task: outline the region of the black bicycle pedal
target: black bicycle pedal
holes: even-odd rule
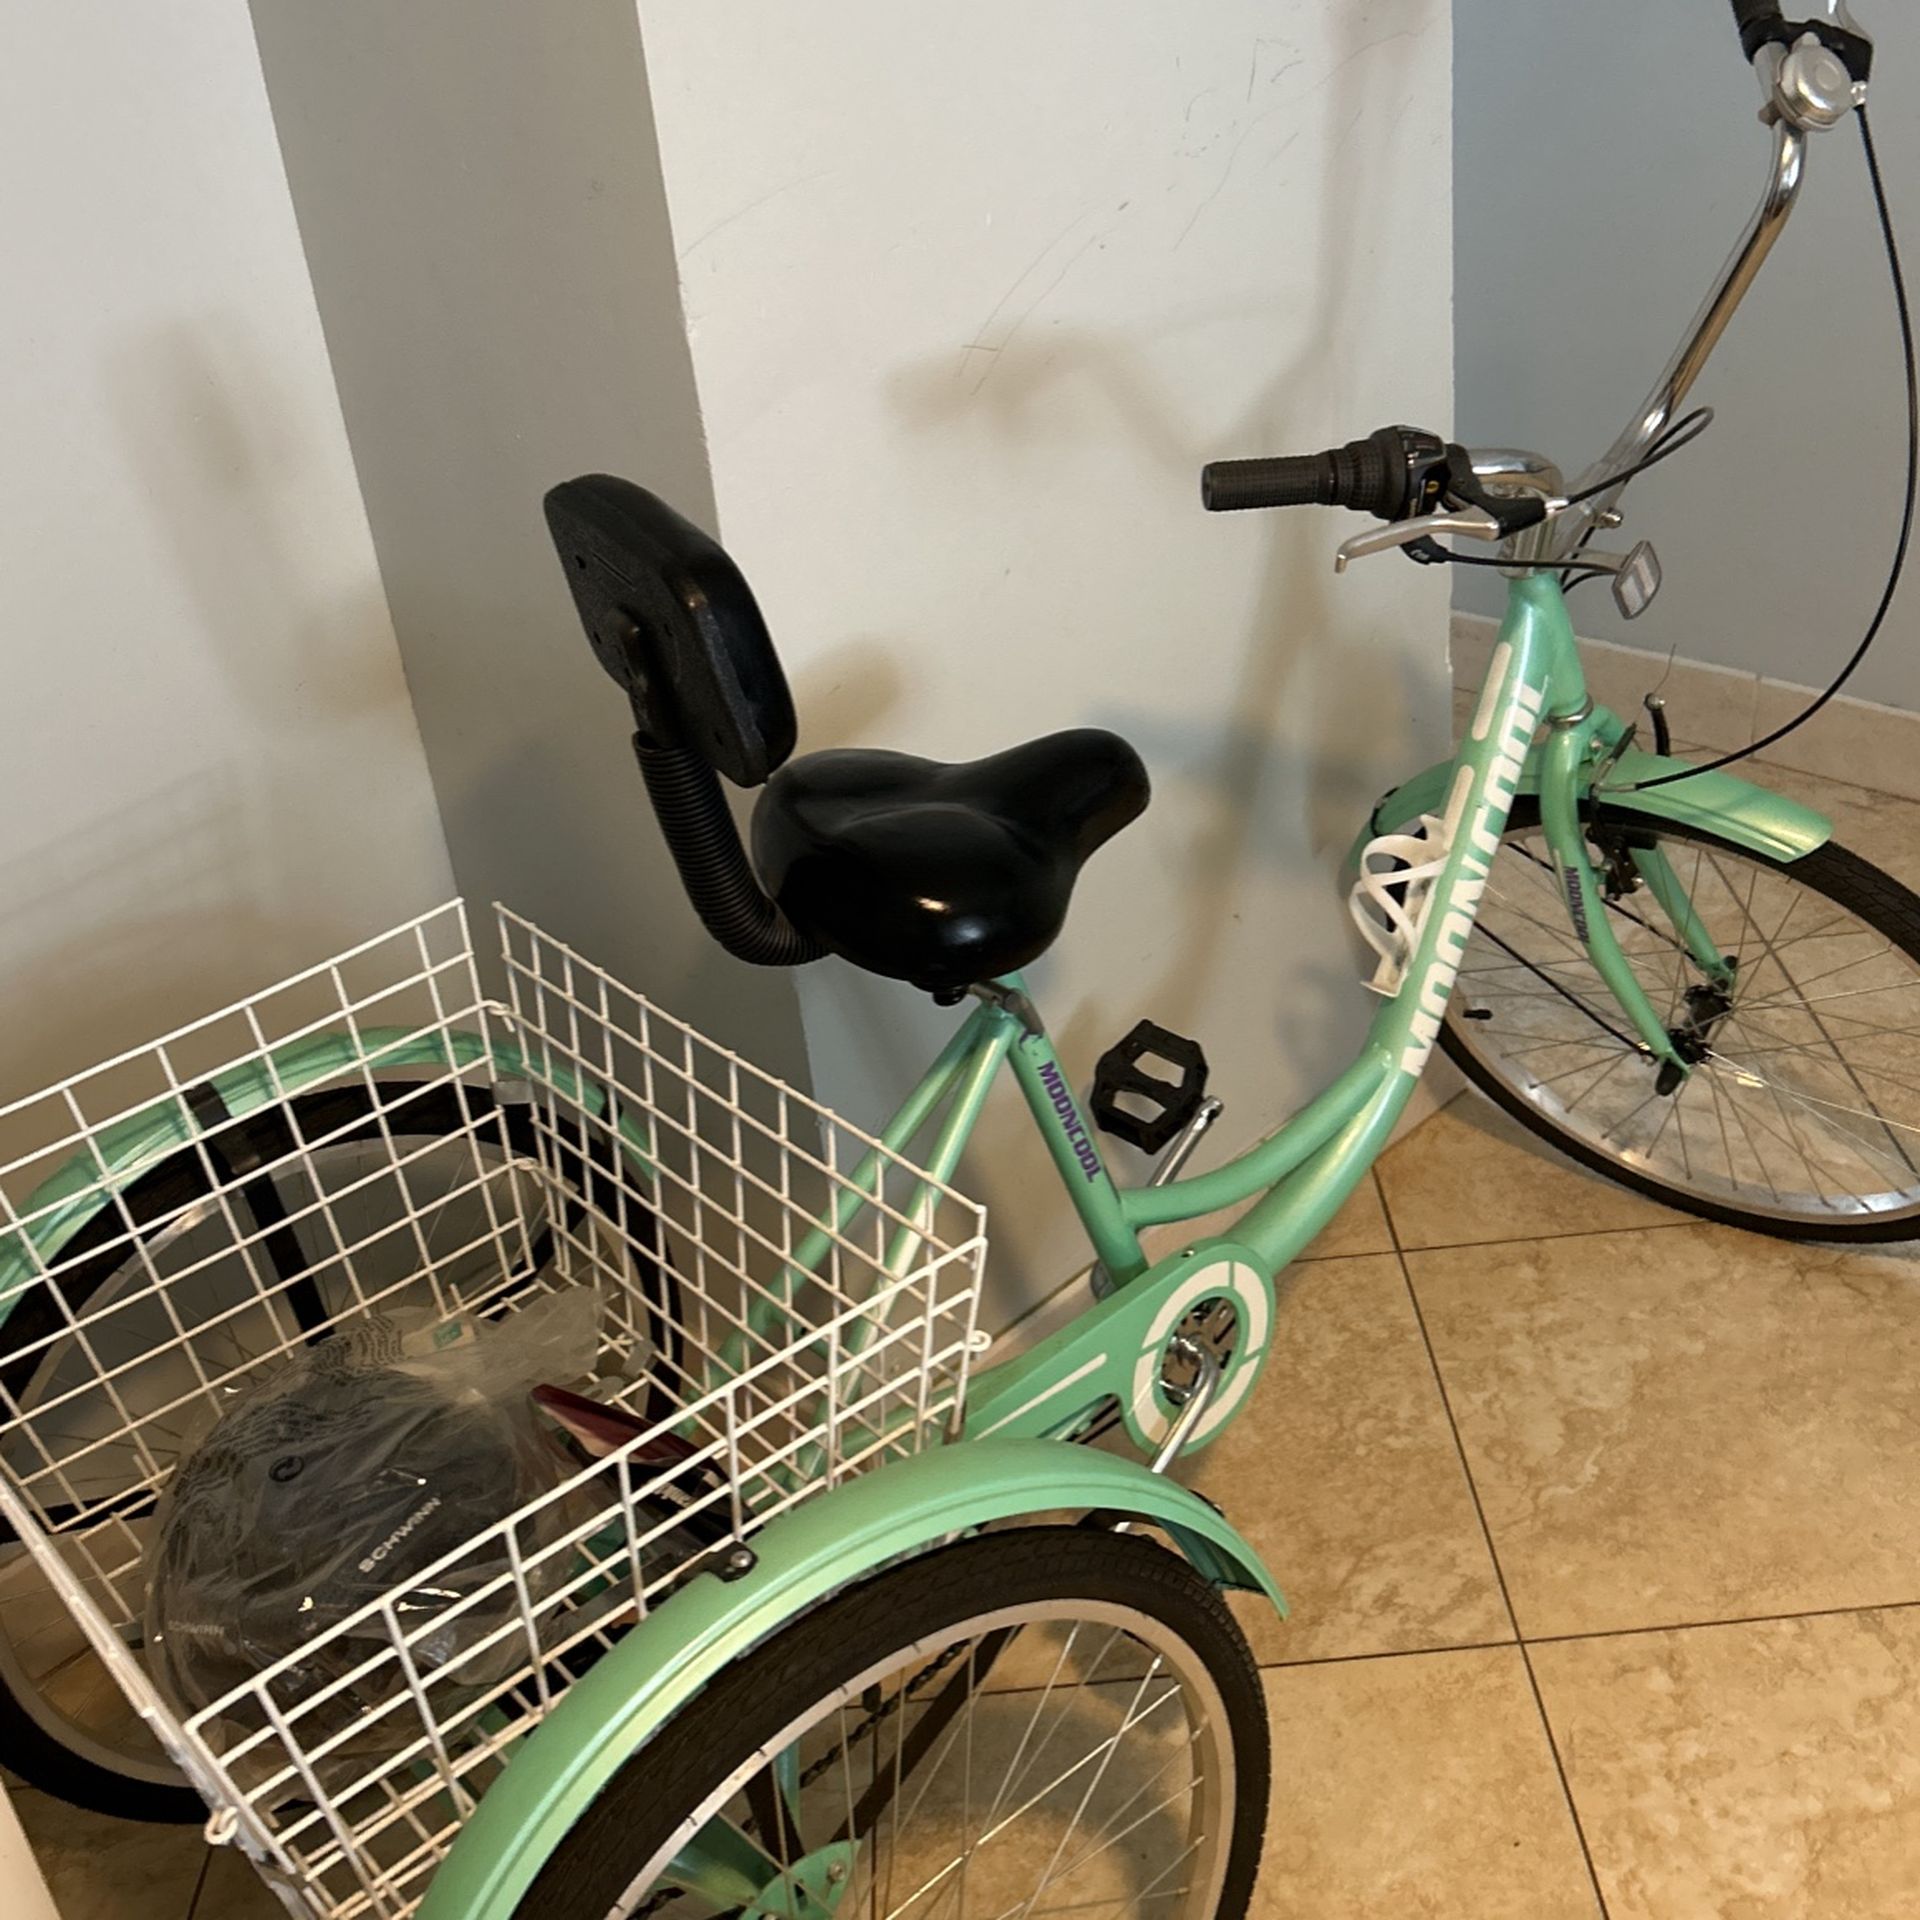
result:
[[[1198,1043],[1144,1019],[1127,1036],[1101,1056],[1096,1069],[1091,1110],[1100,1129],[1150,1155],[1159,1155],[1191,1120],[1206,1096],[1208,1064]],[[1146,1060],[1172,1069],[1178,1078],[1169,1079],[1145,1069]]]

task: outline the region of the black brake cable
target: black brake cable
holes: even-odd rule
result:
[[[1736,764],[1781,741],[1811,721],[1837,697],[1852,678],[1883,631],[1905,571],[1920,497],[1920,358],[1902,262],[1868,112],[1864,105],[1858,111],[1862,144],[1895,294],[1905,365],[1908,434],[1907,471],[1902,517],[1892,565],[1880,601],[1863,639],[1835,679],[1802,713],[1750,745],[1702,764],[1609,791],[1615,793],[1647,791]]]
[[[1540,965],[1528,960],[1519,951],[1493,931],[1482,920],[1477,928],[1488,940],[1524,969],[1540,978],[1553,992],[1573,1006],[1592,1022],[1625,1047],[1644,1055],[1649,1051],[1643,1043],[1624,1034],[1561,982],[1557,981]]]
[[[1703,406],[1684,416],[1661,433],[1644,456],[1630,466],[1566,497],[1565,506],[1577,505],[1623,486],[1689,446],[1714,423],[1714,408]]]
[[[1573,552],[1557,560],[1526,561],[1503,555],[1470,555],[1427,541],[1427,553],[1413,553],[1413,558],[1459,566],[1498,569],[1508,572],[1559,573],[1570,576],[1562,581],[1563,592],[1598,578],[1611,576],[1612,568],[1592,566],[1580,557],[1592,534],[1591,527]],[[1575,505],[1619,488],[1691,445],[1712,425],[1715,417],[1712,407],[1699,407],[1665,429],[1639,460],[1568,497],[1562,505]]]

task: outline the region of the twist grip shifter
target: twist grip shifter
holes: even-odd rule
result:
[[[1207,511],[1226,512],[1308,505],[1347,507],[1392,522],[1427,512],[1438,498],[1438,473],[1445,463],[1446,447],[1438,436],[1405,426],[1381,428],[1370,436],[1318,454],[1209,463],[1202,472],[1202,498]]]

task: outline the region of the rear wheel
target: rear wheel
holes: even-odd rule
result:
[[[728,1670],[624,1766],[549,1861],[517,1911],[522,1920],[702,1920],[721,1911],[812,1920],[834,1911],[879,1920],[1001,1920],[1099,1912],[1152,1914],[1155,1920],[1239,1920],[1258,1872],[1270,1780],[1268,1731],[1258,1670],[1221,1597],[1178,1556],[1141,1538],[1056,1526],[979,1536],[882,1573],[805,1616]]]
[[[1694,1070],[1678,1086],[1666,1085],[1575,936],[1535,802],[1524,798],[1516,807],[1495,862],[1442,1034],[1446,1050],[1478,1088],[1564,1154],[1646,1195],[1717,1221],[1790,1238],[1886,1242],[1920,1235],[1920,897],[1857,856],[1833,844],[1785,864],[1707,834],[1639,820],[1586,827],[1603,897],[1588,909],[1606,914],[1633,971]],[[1720,980],[1692,954],[1630,860],[1633,842],[1657,845],[1717,952],[1736,965]]]
[[[432,1303],[422,1270],[430,1260],[443,1301],[507,1299],[551,1276],[556,1234],[601,1232],[575,1205],[549,1207],[551,1188],[513,1173],[541,1159],[530,1108],[495,1104],[486,1090],[381,1083],[379,1103],[361,1086],[308,1093],[219,1130],[227,1158],[259,1163],[311,1273],[266,1305],[257,1268],[234,1236],[254,1229],[237,1197],[217,1194],[198,1151],[187,1148],[131,1183],[119,1208],[103,1212],[62,1249],[57,1299],[44,1282],[21,1297],[0,1327],[0,1417],[19,1417],[0,1438],[0,1463],[61,1521],[60,1499],[107,1518],[68,1559],[111,1619],[129,1613],[151,1529],[153,1464],[164,1470],[194,1435],[186,1412],[200,1368],[225,1376],[283,1348],[290,1337],[356,1305],[349,1285],[388,1308]],[[0,1525],[0,1762],[56,1798],[129,1819],[199,1822],[206,1810],[129,1703],[30,1554]],[[676,1324],[663,1271],[648,1258],[651,1220],[631,1220],[627,1258],[643,1265],[656,1345],[672,1351]],[[547,1142],[569,1187],[583,1186],[577,1162]],[[137,1618],[124,1632],[131,1649],[140,1648]],[[50,1455],[68,1463],[55,1478],[46,1472]],[[352,1248],[350,1284],[338,1247]]]

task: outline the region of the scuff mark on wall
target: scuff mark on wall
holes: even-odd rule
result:
[[[977,394],[994,374],[999,357],[1090,251],[1104,243],[1122,222],[1116,220],[1083,238],[1046,282],[1009,317],[1010,311],[1025,289],[1032,286],[1066,240],[1093,214],[1084,209],[1044,248],[1006,290],[961,351],[955,377],[971,380],[970,391]],[[1115,211],[1123,215],[1132,203],[1123,200]]]
[[[683,268],[693,255],[719,234],[773,201],[839,171],[830,167],[783,184],[763,194],[709,226],[676,255],[679,263]]]

